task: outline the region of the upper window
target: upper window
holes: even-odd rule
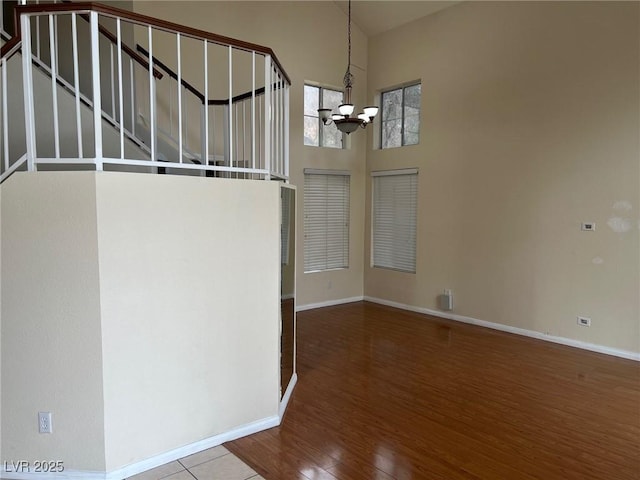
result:
[[[414,145],[419,143],[420,112],[421,92],[421,84],[419,83],[405,87],[383,92],[381,98],[382,107],[381,130],[381,148],[387,148],[398,147],[406,145]]]
[[[304,85],[304,145],[317,146],[336,148],[342,148],[343,134],[338,130],[334,124],[325,126],[318,116],[318,108],[328,108],[336,111],[338,106],[343,103],[343,92],[310,85]]]

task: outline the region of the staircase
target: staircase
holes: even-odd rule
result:
[[[90,3],[40,3],[15,6],[16,32],[7,31],[8,2],[2,2],[0,69],[0,183],[17,171],[56,170],[110,170],[233,178],[288,180],[289,79],[271,49],[103,5]]]

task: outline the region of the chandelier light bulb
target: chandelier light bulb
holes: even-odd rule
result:
[[[343,104],[338,107],[338,109],[339,113],[344,116],[349,116],[353,113],[354,109],[354,105],[352,104]]]
[[[376,116],[379,110],[379,107],[375,106],[368,106],[363,108],[364,113],[367,117],[372,119],[372,118]]]
[[[321,108],[323,109],[318,109],[319,116],[320,118],[323,122],[325,124],[328,122],[331,115],[331,109],[325,108]]]

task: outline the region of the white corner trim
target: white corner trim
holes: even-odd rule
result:
[[[338,305],[362,301],[366,298],[362,296],[356,296],[354,297],[345,298],[339,299],[335,299],[322,302],[315,303],[303,305],[296,305],[296,312],[304,311],[319,308]]]
[[[280,403],[279,412],[279,421],[281,422],[283,418],[291,396],[295,386],[297,382],[297,373],[294,373],[288,385],[284,395]]]
[[[515,334],[582,349],[605,354],[636,361],[640,361],[640,353],[580,341],[564,337],[550,335],[535,331],[507,325],[485,321],[466,316],[420,307],[413,306],[374,297],[364,296],[364,300],[367,301],[401,309],[439,317],[451,320]]]
[[[6,472],[7,465],[3,464],[0,474],[0,479],[15,480],[72,480],[76,479],[87,480],[121,480],[181,458],[219,445],[226,442],[277,426],[280,422],[280,416],[275,415],[236,428],[231,430],[175,449],[108,473],[89,471],[66,471],[59,473],[42,473]]]

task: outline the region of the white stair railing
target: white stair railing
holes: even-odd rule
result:
[[[288,94],[290,82],[270,49],[97,4],[65,3],[61,4],[34,4],[18,7],[22,43],[16,47],[22,55],[22,78],[26,164],[28,170],[90,164],[96,169],[121,169],[201,175],[209,172],[213,175],[243,178],[288,179]],[[168,70],[175,71],[173,75],[162,74],[154,63],[156,54],[173,59]],[[143,63],[127,45],[133,38],[138,39],[149,56]],[[9,153],[3,152],[3,175],[17,159],[9,147]],[[201,95],[196,95],[183,84],[186,75],[194,80]],[[12,61],[5,48],[1,70],[7,74],[6,64]],[[43,85],[43,72],[48,78],[48,88]],[[201,61],[192,62],[199,50]]]
[[[219,171],[245,178],[254,178],[254,174],[267,169],[264,140],[265,122],[265,87],[262,86],[226,99],[205,98],[205,94],[155,56],[152,63],[165,74],[162,82],[157,82],[158,94],[169,100],[169,115],[162,126],[158,126],[158,131],[179,145],[179,138],[184,138],[183,147],[186,155],[193,161],[219,166]],[[271,156],[278,160],[272,170],[277,178],[279,172],[285,172],[285,113],[288,109],[284,102],[288,102],[286,84],[273,73],[272,78],[271,95],[271,104],[275,106],[272,134],[273,138]],[[149,52],[143,47],[137,44],[137,51],[149,59]],[[251,65],[252,87],[254,80],[254,57]],[[197,123],[196,127],[186,128],[189,121]]]
[[[23,111],[24,105],[23,85],[21,57],[19,53],[21,43],[14,41],[4,45],[0,54],[0,98],[1,102],[0,117],[0,182],[18,170],[25,170],[27,158],[25,124]],[[20,108],[16,110],[8,106],[14,102],[19,102]]]

